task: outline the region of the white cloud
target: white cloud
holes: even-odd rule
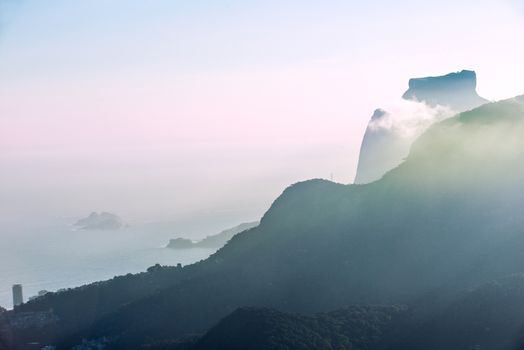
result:
[[[438,105],[433,107],[423,102],[414,101],[410,101],[402,99],[396,102],[387,108],[382,116],[375,118],[370,122],[369,127],[373,130],[387,129],[402,137],[409,138],[415,138],[423,132],[432,124],[452,116],[457,113],[448,107]]]

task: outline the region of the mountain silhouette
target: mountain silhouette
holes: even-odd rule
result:
[[[234,236],[223,248],[206,260],[183,268],[168,267],[152,269],[146,273],[124,276],[60,293],[50,293],[8,313],[15,345],[37,342],[67,348],[87,339],[113,339],[111,349],[129,349],[157,340],[172,339],[189,334],[204,333],[224,317],[240,307],[253,306],[274,308],[287,313],[318,313],[354,305],[405,305],[414,310],[418,324],[429,324],[438,311],[452,308],[465,291],[504,277],[524,272],[524,216],[524,189],[521,185],[524,169],[524,95],[503,101],[487,104],[433,125],[415,141],[406,160],[378,181],[365,185],[342,185],[323,180],[311,180],[290,186],[276,199],[257,226]],[[57,320],[39,328],[24,327],[20,319],[50,311]],[[447,349],[459,348],[450,337]],[[498,336],[515,336],[501,330]],[[524,317],[514,321],[524,324]]]

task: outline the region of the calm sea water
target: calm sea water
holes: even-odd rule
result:
[[[97,231],[75,230],[70,224],[71,220],[62,220],[55,223],[29,227],[21,225],[11,225],[7,227],[0,227],[0,305],[5,308],[12,309],[12,299],[11,288],[13,284],[22,284],[25,301],[42,290],[55,291],[62,288],[69,288],[101,280],[109,279],[117,275],[140,272],[157,263],[164,265],[189,264],[206,258],[215,251],[207,249],[173,250],[164,248],[170,238],[177,236],[172,226],[168,225],[163,226],[148,224],[136,225],[113,231]]]

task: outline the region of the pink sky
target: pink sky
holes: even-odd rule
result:
[[[478,74],[480,94],[489,99],[498,99],[524,93],[523,47],[519,44],[524,34],[523,18],[512,1],[441,2],[422,5],[412,0],[393,6],[374,1],[365,4],[337,1],[320,7],[306,2],[230,3],[230,7],[177,5],[166,1],[147,9],[117,1],[111,5],[96,1],[89,6],[81,2],[54,1],[44,3],[29,1],[12,10],[16,15],[6,20],[0,36],[0,140],[0,210],[8,216],[23,218],[29,214],[81,216],[93,210],[112,210],[131,220],[164,220],[210,212],[231,211],[239,221],[258,219],[281,191],[291,183],[315,177],[328,178],[333,174],[335,181],[349,183],[353,180],[362,135],[373,110],[395,102],[405,90],[410,77],[442,74],[463,69],[475,69]]]

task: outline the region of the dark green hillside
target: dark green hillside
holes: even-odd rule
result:
[[[404,330],[406,337],[387,348],[391,350],[419,349],[436,350],[444,349],[451,350],[468,349],[497,350],[501,349],[520,350],[524,349],[524,319],[522,310],[524,309],[524,275],[515,275],[488,283],[470,291],[464,293],[455,301],[422,324],[414,324]]]
[[[320,312],[356,304],[406,304],[420,309],[420,318],[435,315],[434,306],[420,307],[438,296],[440,308],[448,307],[465,290],[511,274],[524,272],[524,188],[521,184],[524,174],[524,97],[483,106],[433,126],[416,142],[407,160],[379,181],[366,185],[340,185],[321,180],[312,180],[291,186],[274,202],[257,227],[237,235],[223,248],[207,260],[181,270],[160,268],[138,277],[124,277],[123,283],[111,282],[91,286],[44,298],[21,307],[19,311],[53,310],[59,319],[55,332],[48,332],[46,341],[67,346],[78,343],[83,338],[115,337],[113,348],[127,349],[153,340],[170,339],[188,333],[203,333],[223,317],[245,305],[271,307],[287,312]],[[38,340],[42,335],[25,333],[18,341]],[[101,292],[105,298],[94,298]]]
[[[269,350],[276,349],[318,350],[353,349],[358,350],[375,349],[386,336],[397,320],[405,316],[407,312],[403,307],[367,307],[357,306],[331,312],[308,316],[284,313],[269,309],[246,308],[238,309],[221,321],[201,338],[190,350],[217,350],[221,349],[236,350]]]
[[[515,275],[488,283],[470,291],[464,292],[452,303],[446,307],[438,310],[431,317],[424,319],[419,318],[421,313],[401,307],[367,306],[356,306],[310,316],[286,313],[264,308],[241,308],[224,318],[199,339],[192,338],[184,343],[176,342],[156,346],[158,350],[175,349],[204,350],[229,350],[318,349],[341,350],[360,349],[395,350],[417,349],[440,350],[479,349],[496,350],[501,349],[520,350],[524,349],[524,324],[522,320],[522,310],[524,306],[524,275]]]

